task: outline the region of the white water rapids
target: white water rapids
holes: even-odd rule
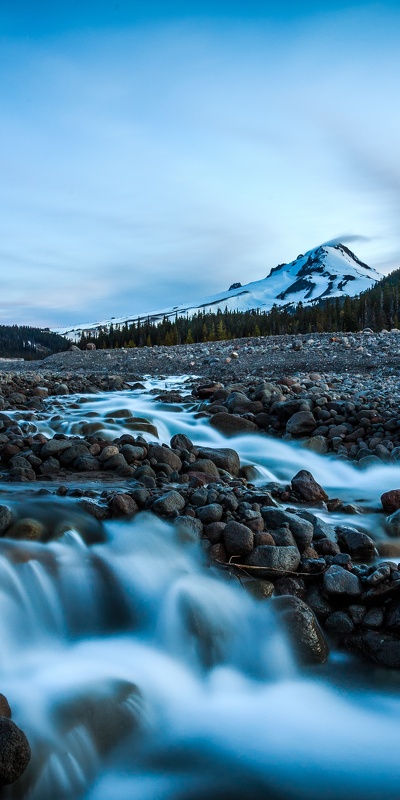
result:
[[[32,748],[32,763],[20,782],[2,792],[5,798],[44,800],[273,800],[339,800],[398,800],[400,793],[398,746],[400,731],[399,675],[332,652],[328,664],[305,671],[297,667],[268,603],[254,601],[236,578],[209,565],[198,545],[178,543],[173,527],[144,513],[133,522],[114,522],[105,524],[106,542],[87,546],[74,526],[57,542],[38,544],[0,540],[0,690],[9,698],[15,721],[26,732]],[[41,431],[75,433],[83,422],[101,421],[110,438],[133,431],[111,413],[124,408],[156,425],[161,441],[168,441],[174,433],[184,432],[197,444],[235,447],[244,463],[256,465],[259,484],[272,480],[288,481],[299,468],[308,468],[329,493],[351,500],[367,499],[372,514],[339,519],[379,531],[375,515],[381,491],[400,487],[400,467],[385,466],[362,472],[345,463],[319,457],[297,446],[255,435],[225,440],[191,409],[156,403],[147,393],[125,392],[88,396],[82,405],[73,398],[60,399],[50,419],[34,421]],[[20,502],[21,486],[9,492],[13,502]]]

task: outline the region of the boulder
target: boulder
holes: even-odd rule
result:
[[[12,720],[5,717],[0,717],[0,785],[8,785],[14,783],[25,771],[29,763],[31,756],[31,750],[27,739],[25,735]]]
[[[231,520],[226,525],[223,531],[222,537],[227,552],[229,556],[241,556],[250,554],[253,550],[254,546],[254,535],[250,528],[238,522]]]
[[[245,564],[249,566],[258,568],[254,571],[254,575],[258,577],[270,579],[281,577],[287,573],[296,571],[300,562],[300,554],[297,548],[292,546],[283,547],[268,545],[262,545],[255,548],[251,554],[245,560]]]
[[[295,437],[307,436],[316,428],[317,424],[312,412],[307,410],[297,412],[291,416],[286,425],[286,432]]]
[[[182,511],[185,506],[185,500],[176,490],[172,490],[156,500],[153,504],[152,508],[155,513],[164,516],[177,516]]]
[[[381,497],[381,501],[383,509],[386,514],[392,514],[400,508],[400,489],[396,489],[383,493]]]
[[[328,496],[324,489],[320,486],[309,471],[305,470],[300,470],[293,478],[291,483],[293,490],[300,499],[304,502],[311,503],[324,501],[328,499]]]
[[[325,593],[331,598],[343,599],[351,597],[359,597],[362,592],[361,583],[358,577],[346,569],[338,565],[333,564],[325,571],[323,578],[323,588]]]
[[[283,595],[274,599],[273,608],[278,614],[283,623],[294,651],[301,663],[307,665],[325,662],[329,654],[329,650],[318,622],[311,608],[300,598],[292,595]]]
[[[236,476],[239,474],[240,464],[239,454],[234,450],[230,448],[217,448],[217,449],[205,447],[206,448],[198,448],[198,459],[207,459],[213,462],[217,468],[224,470],[232,475]]]
[[[247,419],[223,412],[215,413],[210,420],[210,424],[226,436],[234,436],[247,433],[258,432],[258,428],[256,424]]]
[[[376,554],[375,542],[366,534],[349,527],[338,526],[336,530],[341,548],[341,550],[349,554],[353,560],[368,561],[372,559]]]

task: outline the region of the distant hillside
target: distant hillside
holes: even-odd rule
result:
[[[28,360],[41,359],[53,353],[59,352],[67,350],[70,344],[64,337],[46,330],[25,326],[4,326],[0,325],[0,358],[21,358]]]

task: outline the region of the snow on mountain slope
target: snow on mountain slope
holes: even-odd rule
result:
[[[140,314],[141,319],[148,317],[155,322],[165,316],[186,315],[192,316],[199,311],[235,310],[244,311],[256,309],[267,312],[275,305],[280,306],[295,305],[301,302],[305,304],[332,297],[354,296],[369,288],[383,277],[374,269],[363,263],[344,244],[322,245],[299,256],[291,263],[278,265],[263,279],[242,286],[235,284],[227,291],[154,312]],[[137,320],[138,315],[113,319],[79,325],[75,327],[54,329],[58,333],[66,335],[71,339],[79,338],[82,331],[87,331],[108,327],[112,322],[115,327]]]

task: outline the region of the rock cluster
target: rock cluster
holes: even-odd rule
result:
[[[288,440],[302,440],[305,446],[319,454],[332,453],[341,459],[357,461],[361,467],[400,461],[400,429],[399,398],[396,390],[391,393],[381,387],[370,386],[363,390],[360,383],[349,379],[345,381],[312,373],[306,376],[280,378],[275,382],[267,381],[225,385],[208,383],[198,385],[194,393],[203,400],[202,413],[210,417],[210,423],[226,436],[255,432],[261,432]]]
[[[310,652],[307,657],[306,634],[296,637],[302,641],[302,659],[314,662],[327,656],[316,621],[311,624],[309,614],[314,614],[326,631],[345,646],[388,666],[400,666],[400,623],[397,628],[397,613],[400,619],[400,566],[391,562],[375,563],[377,554],[374,541],[356,528],[330,525],[300,506],[308,504],[337,508],[337,501],[331,501],[309,471],[301,470],[284,489],[272,485],[261,489],[249,484],[243,475],[238,455],[232,448],[197,448],[187,436],[179,433],[171,439],[170,446],[147,443],[143,437],[125,434],[112,442],[101,439],[101,432],[84,438],[57,435],[48,440],[43,436],[23,437],[11,423],[6,429],[7,440],[0,450],[2,467],[11,480],[24,481],[46,477],[51,484],[57,481],[57,494],[75,497],[83,509],[100,521],[112,517],[131,517],[144,509],[173,522],[182,541],[200,542],[211,559],[222,568],[233,570],[271,587],[270,594],[294,596],[308,608],[298,604],[283,613],[290,630],[297,629],[302,620],[309,633]],[[41,522],[30,519],[17,519],[13,510],[4,504],[0,509],[0,534],[9,538],[43,539]],[[86,475],[104,481],[104,476],[113,475],[114,485],[98,492],[67,485],[69,481]],[[276,500],[297,503],[297,508],[285,508]],[[386,646],[375,646],[377,631]],[[116,476],[123,487],[115,488]]]

